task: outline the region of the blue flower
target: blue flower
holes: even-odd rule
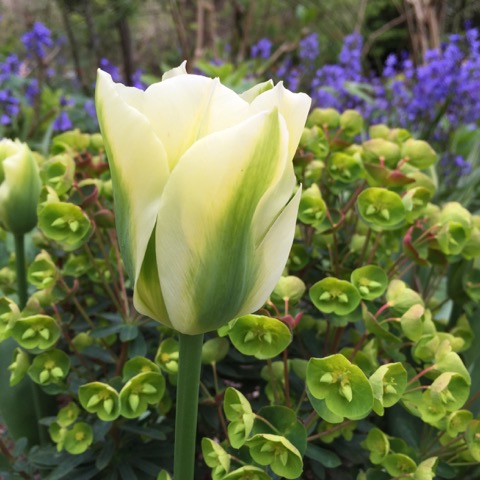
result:
[[[271,54],[272,45],[273,45],[271,41],[267,38],[262,38],[255,44],[251,48],[251,57],[256,58],[258,57],[265,60],[269,58]]]
[[[27,56],[32,58],[36,57],[43,59],[46,54],[46,49],[53,47],[54,43],[51,37],[51,32],[42,22],[35,22],[31,30],[22,35],[21,40],[27,52]]]

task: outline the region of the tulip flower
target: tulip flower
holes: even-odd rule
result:
[[[274,288],[286,263],[293,240],[301,189],[293,195],[296,184],[292,159],[302,134],[310,104],[309,96],[287,91],[282,84],[262,83],[239,95],[222,85],[219,80],[188,74],[183,65],[164,74],[162,82],[152,85],[145,91],[115,83],[107,73],[99,70],[96,93],[97,112],[112,175],[117,232],[121,251],[127,271],[134,284],[134,305],[138,311],[180,332],[174,464],[175,479],[194,480],[195,438],[203,333],[217,329],[234,318],[254,312],[262,306]]]
[[[162,82],[150,86],[145,92],[113,82],[109,74],[99,70],[96,95],[98,115],[112,174],[118,237],[127,270],[134,283],[134,305],[138,311],[182,333],[194,335],[214,330],[235,317],[253,312],[262,306],[277,283],[287,260],[294,233],[300,190],[291,199],[295,186],[292,159],[301,136],[310,104],[309,96],[295,93],[271,82],[260,84],[240,95],[222,85],[219,80],[187,74],[183,64],[164,75]]]
[[[37,204],[40,196],[41,182],[38,166],[28,146],[18,141],[3,139],[0,143],[0,225],[6,230],[18,235],[27,233],[35,227],[37,220]]]

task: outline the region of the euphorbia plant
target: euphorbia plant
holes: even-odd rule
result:
[[[99,70],[96,94],[97,111],[112,174],[117,231],[126,268],[134,284],[134,305],[138,311],[176,330],[180,337],[174,473],[176,479],[187,480],[193,477],[197,408],[203,334],[218,328],[235,318],[259,310],[274,288],[284,268],[293,239],[301,188],[292,196],[296,182],[292,162],[310,106],[310,99],[304,94],[295,94],[271,82],[261,83],[239,96],[218,81],[195,75],[188,75],[183,64],[164,75],[162,82],[150,86],[145,92],[114,83],[108,74]]]

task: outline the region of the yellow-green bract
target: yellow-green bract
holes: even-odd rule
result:
[[[26,144],[3,138],[0,142],[0,225],[5,229],[19,235],[23,235],[33,229],[37,222],[37,208],[41,187],[41,181],[37,164],[32,153]]]
[[[286,262],[293,238],[301,189],[291,198],[296,186],[292,159],[301,136],[310,104],[310,98],[304,94],[295,94],[270,81],[258,85],[240,95],[222,85],[219,80],[186,73],[185,63],[165,74],[161,82],[152,85],[145,91],[114,83],[108,74],[99,69],[96,94],[97,111],[112,174],[118,237],[126,268],[134,283],[134,304],[138,311],[185,334],[198,334],[213,330],[234,318],[254,311],[260,308],[277,283]]]

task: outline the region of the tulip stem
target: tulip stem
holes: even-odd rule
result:
[[[19,304],[18,305],[21,310],[24,308],[27,302],[28,294],[27,277],[25,257],[25,247],[24,234],[14,234],[15,244],[16,273],[17,281],[17,291]]]
[[[28,292],[27,273],[25,255],[25,234],[14,234],[15,244],[16,273],[17,281],[17,285],[18,305],[21,310],[25,309],[28,297]],[[40,443],[45,444],[47,440],[46,433],[39,421],[42,416],[42,408],[40,402],[40,395],[38,386],[33,381],[29,381],[31,388],[33,407],[37,421],[37,425]]]
[[[201,363],[201,357],[203,341],[203,334],[195,335],[188,335],[179,333],[179,361],[177,385],[176,413],[174,459],[174,480],[194,480],[197,420]]]

